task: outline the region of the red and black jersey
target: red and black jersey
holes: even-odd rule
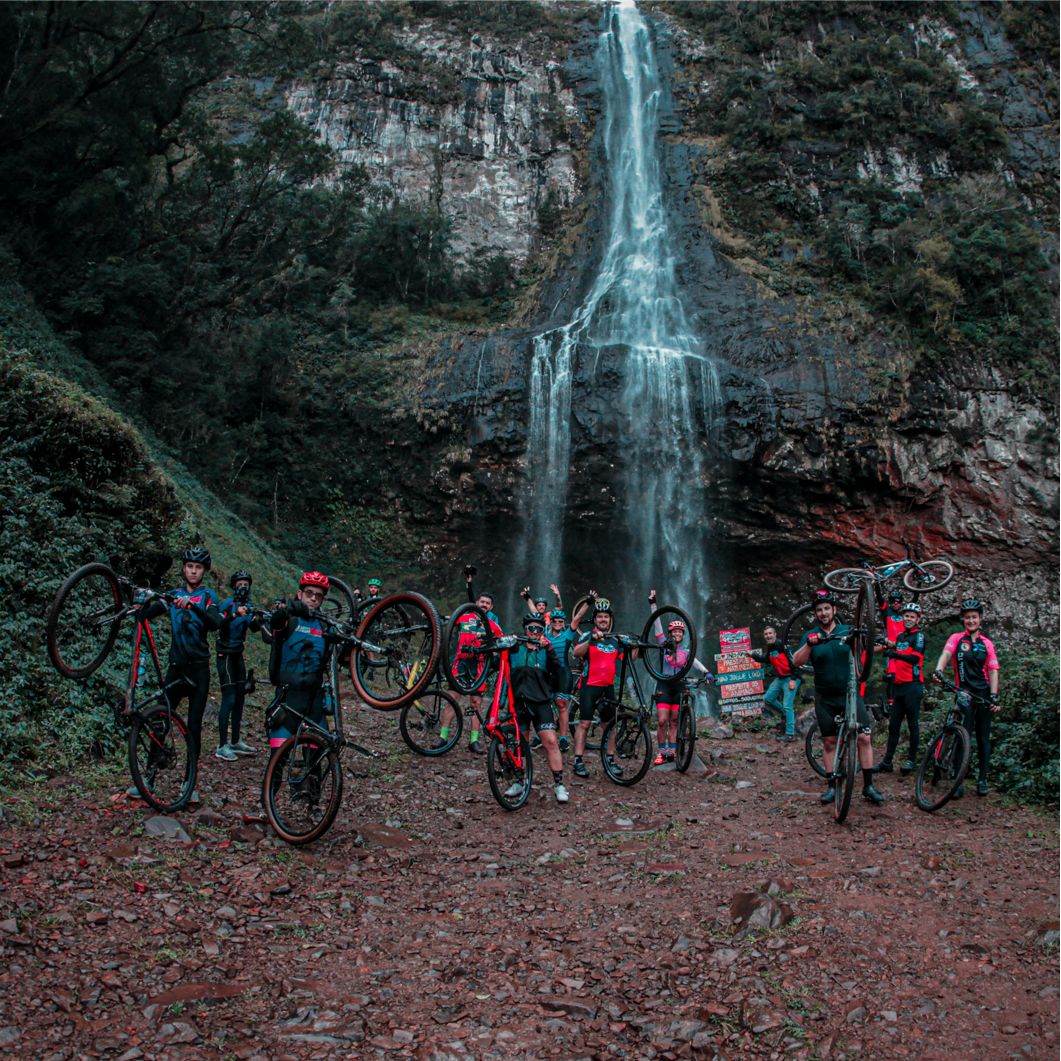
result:
[[[884,619],[886,640],[895,641],[904,633],[905,629],[901,610],[897,611],[889,604],[884,604],[882,608],[882,618]],[[887,673],[892,674],[896,673],[896,663],[895,659],[889,659],[886,669]]]
[[[925,635],[919,630],[904,630],[896,636],[896,648],[887,653],[893,667],[892,672],[896,683],[923,682],[923,665],[925,646]]]
[[[752,658],[761,661],[768,660],[772,666],[778,678],[788,678],[793,676],[800,677],[795,674],[790,654],[779,641],[775,641],[772,645],[768,645],[764,650],[752,652]]]
[[[582,635],[579,640],[579,644],[589,641],[590,645],[583,672],[583,685],[598,687],[605,687],[614,684],[617,667],[624,655],[617,639],[612,636],[606,636],[597,641],[592,641],[592,630]]]

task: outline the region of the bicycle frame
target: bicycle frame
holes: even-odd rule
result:
[[[489,736],[498,738],[518,771],[523,768],[521,736],[517,714],[514,707],[509,656],[509,650],[505,648],[500,650],[499,665],[494,694],[485,724],[485,729]],[[500,710],[503,690],[506,695],[509,717],[514,730],[514,740],[511,746],[504,728],[510,721],[500,722]]]

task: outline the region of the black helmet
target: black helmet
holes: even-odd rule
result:
[[[544,618],[538,615],[532,615],[528,613],[523,618],[522,625],[525,629],[530,625],[534,625],[541,626],[544,630]]]
[[[593,609],[595,614],[602,613],[612,614],[611,601],[606,598],[596,598]]]
[[[252,576],[246,570],[240,569],[233,573],[229,581],[230,587],[235,588],[236,583],[239,581],[245,581],[252,584]]]
[[[820,589],[815,592],[812,602],[812,608],[821,603],[828,603],[835,606],[837,602],[829,589]]]
[[[888,602],[902,603],[904,599],[904,596],[901,591],[894,590],[888,594]]]
[[[978,613],[982,616],[983,612],[983,604],[977,599],[973,598],[969,598],[962,601],[960,607],[960,612],[963,614],[970,611],[974,611]]]
[[[200,563],[208,570],[211,568],[211,557],[209,552],[200,546],[194,546],[187,549],[182,553],[181,560],[182,565],[187,562]]]

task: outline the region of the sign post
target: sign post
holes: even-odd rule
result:
[[[716,681],[720,690],[720,703],[721,713],[733,717],[758,717],[762,714],[764,686],[762,666],[750,656],[751,647],[750,628],[721,631],[719,636],[721,652],[715,656],[716,666]]]

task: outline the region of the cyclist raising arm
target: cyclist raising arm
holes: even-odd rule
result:
[[[202,723],[210,686],[210,650],[206,633],[218,630],[220,623],[219,601],[215,592],[202,584],[206,572],[211,568],[210,552],[200,547],[191,547],[181,556],[184,585],[169,592],[175,600],[172,604],[157,600],[150,603],[144,608],[144,619],[150,619],[169,611],[172,635],[169,653],[169,665],[164,684],[178,683],[166,692],[166,702],[174,711],[182,699],[187,698],[190,753],[197,761],[201,748]],[[196,791],[188,798],[191,805],[200,801]],[[140,796],[135,787],[129,790],[129,795]]]
[[[986,778],[991,751],[991,733],[992,715],[1001,709],[998,692],[999,686],[999,663],[993,643],[980,632],[983,608],[979,600],[970,598],[961,602],[961,618],[966,631],[954,634],[948,639],[936,665],[935,673],[941,676],[945,666],[953,661],[954,672],[958,686],[973,694],[973,700],[965,712],[964,727],[975,736],[977,746],[978,772],[977,796],[985,796],[988,790]],[[964,793],[962,785],[955,794],[959,797]]]
[[[838,732],[836,717],[845,715],[850,669],[851,651],[846,639],[851,632],[850,626],[836,623],[835,601],[828,590],[816,592],[813,608],[819,626],[805,634],[791,660],[797,669],[810,660],[815,678],[815,711],[824,746],[824,764],[828,774],[832,774]],[[876,804],[885,801],[873,784],[872,722],[860,693],[856,699],[856,717],[860,732],[858,736],[858,755],[863,771],[864,782],[863,797]],[[824,805],[835,799],[835,781],[830,781],[829,787],[820,800]]]
[[[919,629],[922,609],[916,601],[902,607],[904,629],[893,637],[888,636],[883,650],[891,662],[889,673],[890,686],[889,737],[885,757],[877,769],[881,772],[893,772],[893,756],[899,742],[903,718],[907,718],[910,741],[909,755],[901,770],[904,776],[912,771],[917,760],[920,712],[923,695],[923,660],[925,648],[925,635]]]

